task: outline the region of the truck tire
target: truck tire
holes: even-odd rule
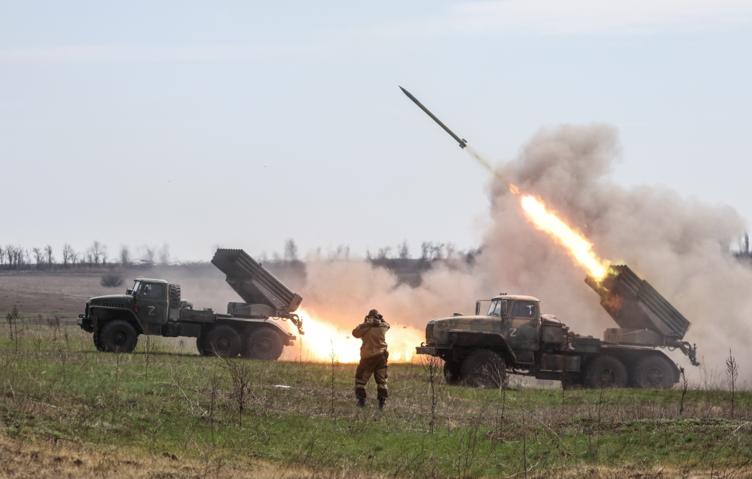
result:
[[[503,358],[495,352],[489,350],[481,349],[475,351],[463,360],[460,370],[463,379],[467,385],[474,387],[498,388],[503,387],[506,383],[506,366]]]
[[[444,378],[446,384],[450,385],[454,385],[459,384],[462,378],[461,373],[460,363],[453,361],[445,361],[443,369]]]
[[[244,357],[263,360],[276,360],[281,356],[283,349],[283,345],[279,334],[267,327],[263,327],[251,332],[246,338],[244,352]]]
[[[97,351],[104,352],[104,345],[102,344],[100,332],[99,328],[98,328],[94,330],[93,335],[92,334],[94,344]]]
[[[227,325],[218,325],[211,329],[206,336],[205,343],[210,354],[222,357],[234,357],[240,354],[241,350],[241,338],[237,331],[232,327]]]
[[[607,355],[594,357],[586,366],[584,382],[586,387],[591,388],[622,388],[627,386],[627,371],[624,365],[618,358]]]
[[[561,385],[563,390],[569,390],[582,389],[583,383],[581,376],[568,375],[561,378]]]
[[[138,339],[138,334],[134,327],[129,322],[122,320],[112,320],[103,325],[99,332],[99,341],[104,351],[108,352],[123,353],[130,353],[135,349]]]
[[[639,360],[631,370],[631,379],[634,386],[638,388],[667,389],[671,388],[675,382],[675,374],[674,367],[667,358],[659,355],[651,355]]]
[[[198,336],[196,339],[196,346],[198,351],[201,356],[210,356],[213,354],[212,353],[208,348],[206,344],[206,340],[205,336]]]

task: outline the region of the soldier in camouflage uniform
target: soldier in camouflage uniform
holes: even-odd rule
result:
[[[362,339],[362,344],[360,352],[361,356],[355,375],[355,393],[358,406],[364,407],[366,399],[366,386],[373,374],[377,385],[379,408],[383,409],[388,394],[387,383],[387,367],[388,353],[385,335],[390,326],[376,309],[371,309],[365,319],[352,332],[353,337]]]

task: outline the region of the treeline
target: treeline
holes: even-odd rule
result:
[[[124,266],[124,267],[164,265],[175,264],[171,259],[169,246],[165,244],[159,247],[144,245],[134,249],[124,245],[112,255],[106,245],[99,241],[93,241],[90,246],[82,250],[77,250],[66,242],[60,250],[56,250],[50,245],[28,248],[11,244],[0,247],[0,270],[48,270]],[[401,264],[428,267],[432,263],[438,261],[463,262],[472,264],[479,253],[481,249],[461,250],[450,243],[432,242],[421,242],[419,254],[412,254],[408,242],[404,241],[394,246],[386,246],[373,251],[367,249],[365,259],[376,265],[397,267]],[[351,248],[347,245],[340,245],[333,249],[325,250],[318,248],[309,252],[302,259],[297,244],[293,239],[287,239],[280,252],[262,253],[253,256],[263,263],[302,263],[306,260],[348,260],[358,258],[357,254],[351,256]]]
[[[20,246],[12,245],[0,246],[0,270],[28,270],[32,269],[43,270],[65,269],[70,268],[114,266],[151,266],[159,264],[169,264],[170,260],[169,248],[166,244],[160,247],[143,246],[138,249],[138,254],[132,254],[130,248],[126,246],[122,246],[115,257],[108,256],[108,247],[99,241],[95,241],[87,248],[79,252],[67,243],[57,253],[49,244],[42,247],[25,248]]]
[[[741,241],[739,249],[735,254],[736,257],[742,260],[748,261],[752,261],[752,251],[750,245],[750,239],[749,234],[745,234]]]

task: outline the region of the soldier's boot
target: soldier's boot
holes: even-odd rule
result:
[[[383,410],[385,406],[387,397],[388,397],[388,391],[385,386],[386,385],[379,385],[378,390],[377,388],[378,396],[378,401],[379,409]]]
[[[356,402],[357,406],[362,408],[366,406],[366,391],[364,387],[356,387],[355,390]]]

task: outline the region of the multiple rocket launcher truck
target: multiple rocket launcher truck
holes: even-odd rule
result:
[[[86,303],[85,312],[79,316],[80,327],[93,335],[94,344],[98,350],[112,352],[133,352],[140,334],[170,337],[195,337],[199,354],[227,357],[241,356],[249,358],[275,360],[279,358],[285,345],[292,345],[296,337],[279,324],[278,320],[291,320],[302,334],[302,322],[295,312],[303,299],[289,289],[241,249],[218,249],[211,262],[226,275],[226,281],[245,302],[228,302],[226,314],[216,313],[210,309],[194,309],[192,304],[181,300],[180,286],[160,279],[138,278],[126,294],[93,297]]]
[[[536,297],[504,294],[476,303],[475,316],[458,315],[430,321],[426,328],[426,342],[415,349],[417,353],[444,359],[444,372],[447,383],[490,387],[503,385],[508,373],[529,375],[537,378],[560,380],[564,386],[669,388],[679,380],[679,369],[660,348],[679,349],[696,365],[696,347],[682,340],[690,323],[651,286],[624,264],[610,267],[608,277],[599,282],[587,277],[586,282],[601,298],[600,303],[621,328],[606,329],[603,340],[574,334],[555,317],[540,313],[540,302]],[[112,352],[132,352],[141,334],[171,337],[195,337],[199,354],[274,360],[279,358],[285,346],[294,344],[295,338],[278,320],[291,320],[302,334],[302,323],[295,311],[303,300],[241,249],[218,249],[211,262],[226,275],[226,281],[244,301],[228,303],[226,314],[206,309],[194,309],[190,303],[181,300],[180,286],[160,279],[139,278],[125,294],[90,298],[80,318],[80,328],[91,333],[97,350]],[[489,302],[486,314],[481,315],[481,304]]]
[[[491,299],[486,314],[481,315],[481,301],[477,302],[475,316],[459,315],[430,321],[426,328],[426,342],[416,349],[418,353],[438,357],[444,360],[444,375],[448,383],[463,382],[475,386],[497,387],[503,385],[509,372],[543,379],[561,380],[563,388],[582,386],[592,388],[612,387],[671,388],[679,379],[680,369],[661,349],[679,349],[697,366],[696,347],[683,340],[690,322],[647,282],[640,278],[626,265],[611,266],[605,279],[599,282],[589,277],[584,281],[599,295],[601,305],[620,327],[605,329],[603,340],[573,333],[555,317],[540,313],[540,302],[536,297],[502,294]]]

